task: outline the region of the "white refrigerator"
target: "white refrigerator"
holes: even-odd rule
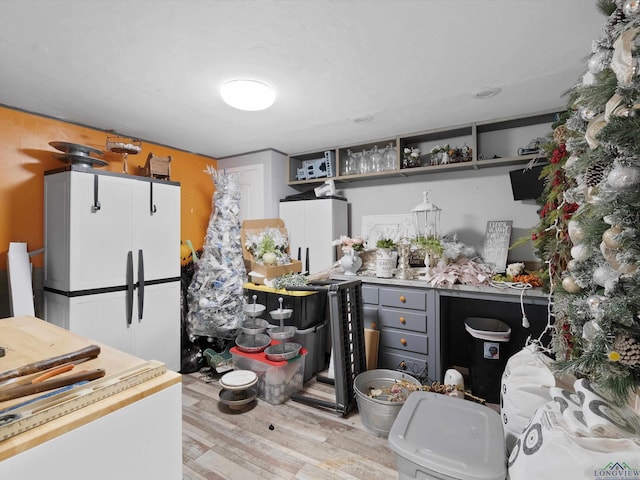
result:
[[[180,364],[180,183],[96,170],[71,165],[45,174],[45,237],[44,316],[47,321],[144,359],[163,361],[170,369],[178,371]]]
[[[280,217],[284,222],[289,235],[291,256],[300,259],[304,270],[310,274],[318,273],[332,266],[337,260],[337,249],[332,243],[342,235],[348,235],[348,203],[345,198],[333,196],[301,200],[291,199],[293,200],[284,199],[280,201]]]

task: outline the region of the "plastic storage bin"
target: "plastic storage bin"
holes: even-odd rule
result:
[[[252,283],[247,283],[243,285],[244,291],[249,303],[253,303],[252,296],[256,294],[256,302],[265,306],[266,310],[263,316],[266,320],[275,325],[279,325],[281,322],[273,320],[268,313],[279,308],[279,298],[283,298],[283,303],[282,307],[293,310],[291,317],[283,321],[286,326],[295,326],[299,329],[306,329],[319,324],[325,321],[327,298],[326,292],[318,291],[294,291],[280,290]]]
[[[326,363],[326,342],[328,321],[307,329],[298,330],[291,340],[302,345],[308,352],[305,359],[304,378],[304,383],[310,379],[318,372],[324,370]]]
[[[508,358],[508,343],[510,339],[511,329],[507,324],[497,319],[480,317],[467,317],[465,321],[465,329],[470,335],[469,349],[470,357],[470,363],[469,368],[470,372],[471,388],[474,394],[483,398],[490,403],[499,403],[501,378]]]
[[[455,479],[460,480],[505,480],[507,472],[507,461],[505,443],[500,415],[491,408],[469,401],[431,392],[419,391],[411,394],[405,402],[392,425],[388,438],[388,444],[395,454],[399,480]]]
[[[281,404],[302,389],[305,364],[305,358],[308,350],[302,348],[299,355],[288,361],[275,362],[267,359],[264,352],[254,353],[242,352],[233,346],[230,350],[232,356],[234,369],[241,370],[251,370],[258,375],[257,389],[259,398],[273,404]],[[272,340],[272,344],[279,343]]]

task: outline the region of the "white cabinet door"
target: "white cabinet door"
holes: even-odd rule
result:
[[[69,290],[74,291],[119,286],[125,284],[127,252],[132,249],[132,182],[125,178],[70,171],[69,256]]]
[[[179,281],[145,287],[143,315],[139,319],[138,310],[137,295],[134,295],[131,324],[127,322],[126,302],[126,292],[121,291],[74,297],[69,297],[49,292],[44,293],[45,315],[48,321],[82,336],[90,338],[146,360],[157,360],[166,364],[169,369],[179,372],[180,366],[180,308],[179,304],[180,286]]]
[[[137,181],[134,186],[132,216],[133,239],[132,244],[135,262],[134,272],[138,270],[138,252],[142,249],[144,262],[144,277],[146,281],[180,276],[180,188],[175,185],[146,181]]]
[[[144,301],[143,314],[140,320],[137,311],[137,303],[134,309],[134,316],[130,328],[132,335],[131,339],[132,343],[131,352],[137,356],[149,360],[153,359],[163,362],[172,370],[179,371],[180,367],[180,282],[172,282],[144,287]]]
[[[309,273],[316,273],[328,268],[335,262],[335,247],[331,244],[342,235],[348,235],[347,201],[332,199],[314,199],[316,200],[286,201],[280,203],[280,217],[284,222],[290,237],[291,253],[293,257],[297,258],[299,247],[301,251],[301,258],[303,262],[303,268],[307,267],[305,261],[307,248],[309,252]]]

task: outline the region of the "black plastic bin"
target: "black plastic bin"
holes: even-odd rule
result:
[[[467,317],[464,322],[466,331],[470,334],[469,341],[470,363],[469,368],[472,394],[485,399],[489,403],[499,403],[501,378],[508,358],[508,344],[510,339],[511,329],[507,324],[497,319],[480,317]]]

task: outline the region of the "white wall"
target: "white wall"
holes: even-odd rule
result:
[[[530,229],[538,224],[537,205],[535,201],[514,201],[508,172],[523,167],[511,166],[402,177],[395,177],[391,179],[337,184],[338,194],[346,197],[350,204],[350,228],[351,235],[361,234],[362,215],[374,215],[410,213],[413,208],[422,202],[422,192],[426,190],[429,194],[429,201],[442,208],[441,221],[442,234],[456,232],[460,241],[481,251],[486,228],[487,220],[513,220],[512,242],[523,236],[528,236]],[[509,260],[536,260],[530,242],[523,246],[509,252]]]
[[[524,166],[486,168],[477,170],[460,170],[454,172],[397,177],[377,180],[336,183],[337,194],[346,197],[349,203],[349,226],[351,235],[361,234],[362,215],[407,214],[422,201],[422,191],[429,191],[429,201],[442,208],[441,225],[443,234],[457,232],[459,240],[481,252],[487,220],[513,220],[512,242],[523,236],[529,236],[530,230],[538,224],[537,205],[535,201],[514,201],[508,172]],[[219,168],[226,168],[258,164],[264,165],[265,218],[275,218],[279,216],[279,199],[298,192],[287,185],[288,165],[286,155],[272,149],[222,159],[218,161]],[[509,252],[509,261],[527,261],[536,260],[530,242]]]
[[[280,152],[269,149],[230,157],[226,157],[218,160],[218,168],[222,169],[236,167],[244,167],[254,165],[262,165],[264,174],[263,183],[263,198],[259,200],[264,201],[264,213],[263,218],[279,218],[279,200],[289,195],[299,193],[295,190],[287,185],[288,177],[288,160],[286,155]]]

